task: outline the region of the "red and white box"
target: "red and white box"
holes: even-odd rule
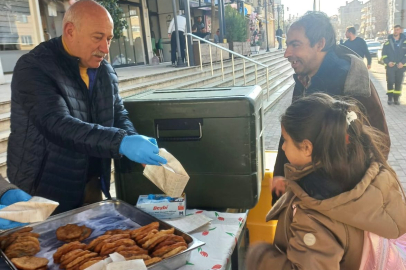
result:
[[[186,196],[184,192],[181,197],[169,197],[163,194],[155,195],[140,195],[136,205],[136,207],[153,216],[160,219],[167,219],[183,217],[186,215]]]

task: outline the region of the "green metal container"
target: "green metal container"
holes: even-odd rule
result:
[[[125,107],[129,112],[130,118],[139,134],[156,138],[160,148],[164,148],[176,157],[181,163],[191,178],[186,186],[187,208],[253,208],[259,199],[261,184],[264,173],[263,111],[262,104],[262,91],[259,86],[205,89],[175,90],[156,90],[129,97],[124,100]],[[139,195],[163,193],[153,183],[143,176],[143,169],[141,165],[124,158],[115,161],[115,183],[118,198],[135,205]]]

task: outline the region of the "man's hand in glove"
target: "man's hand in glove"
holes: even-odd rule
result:
[[[1,196],[0,201],[0,209],[2,209],[17,202],[26,201],[30,200],[32,198],[30,195],[23,191],[19,189],[12,189],[7,191]],[[22,226],[26,225],[26,224],[0,218],[0,230],[4,230]]]
[[[150,165],[155,165],[159,166],[161,164],[166,164],[167,160],[162,157],[158,155],[159,151],[156,140],[154,138],[150,138],[142,135],[132,135],[130,136],[125,136],[122,141],[120,147],[119,152],[124,155],[131,160],[138,163]]]
[[[10,189],[3,194],[0,199],[0,204],[6,206],[8,206],[15,203],[23,201],[27,201],[31,199],[33,197],[31,196],[25,192],[19,189]]]
[[[13,228],[27,225],[29,223],[21,223],[5,219],[1,218],[0,219],[0,230],[5,230]],[[6,205],[0,205],[0,209],[7,207]]]

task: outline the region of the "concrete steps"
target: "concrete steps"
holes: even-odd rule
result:
[[[231,59],[223,62],[224,70],[224,80],[222,79],[221,68],[221,63],[217,62],[213,64],[213,70],[214,76],[211,75],[211,70],[210,65],[204,65],[201,71],[200,66],[196,67],[177,68],[164,73],[120,79],[119,84],[120,96],[126,97],[149,90],[156,89],[177,89],[200,88],[211,88],[229,86],[233,86],[232,65]],[[274,51],[269,53],[253,55],[251,58],[259,62],[269,66],[269,82],[270,88],[269,93],[270,97],[267,101],[267,93],[266,74],[265,69],[259,66],[257,68],[258,79],[255,82],[255,64],[245,61],[246,78],[245,85],[260,85],[264,91],[264,102],[265,110],[271,106],[288,90],[294,85],[292,77],[293,72],[288,61],[283,56],[283,52],[279,51]],[[6,177],[6,155],[8,139],[10,132],[10,101],[2,101],[0,104],[0,174]],[[236,58],[234,71],[236,79],[235,86],[243,86],[244,82],[243,63],[242,59]],[[112,175],[113,177],[114,168],[112,168]]]
[[[198,88],[211,88],[223,86],[232,86],[233,84],[232,66],[230,64],[224,67],[224,80],[222,79],[221,68],[215,67],[214,70],[214,75],[212,78],[210,68],[205,74],[205,76],[196,79],[194,78],[185,82],[176,85],[177,89]],[[269,75],[270,77],[281,68],[289,64],[285,59],[281,59],[280,56],[276,58],[265,58],[261,62],[267,65],[270,65],[275,68],[269,70]],[[236,86],[238,81],[240,80],[244,81],[244,75],[243,64],[240,60],[235,66],[234,72],[236,79]],[[248,80],[246,85],[255,85],[255,65],[251,63],[246,63],[246,79],[250,76],[254,76],[254,81],[248,83]],[[265,68],[257,69],[258,79],[258,83],[262,78],[266,78],[266,73]],[[171,87],[167,87],[169,88],[174,89]]]
[[[221,76],[221,63],[218,62],[213,64],[213,72],[215,76],[211,77],[211,72],[210,65],[205,65],[201,72],[200,67],[196,67],[185,69],[178,71],[171,72],[172,76],[171,77],[166,74],[157,76],[147,76],[140,78],[136,78],[132,79],[133,84],[119,84],[121,97],[125,97],[141,93],[147,90],[164,89],[173,89],[176,85],[176,88],[181,89],[192,87],[185,82],[185,77],[189,78],[193,81],[187,80],[190,82],[206,83],[218,80],[218,76]],[[275,52],[262,57],[262,59],[253,58],[256,60],[262,62],[267,65],[272,65],[275,61],[275,64],[285,60],[281,52]],[[228,60],[224,62],[224,68],[225,72],[233,70],[231,60]],[[243,69],[243,61],[240,59],[235,59],[235,69]],[[250,63],[246,62],[246,68],[250,67],[254,69],[254,65]],[[257,68],[260,70],[261,66]]]

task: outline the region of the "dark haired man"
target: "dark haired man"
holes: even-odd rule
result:
[[[279,46],[278,44],[278,50],[282,49],[282,37],[283,33],[282,29],[278,26],[278,28],[276,32],[276,35]]]
[[[205,24],[202,21],[202,17],[200,16],[199,15],[196,19],[196,20],[193,26],[195,26],[197,30],[198,33],[200,33],[203,31],[201,30],[205,28]]]
[[[372,126],[389,135],[382,105],[376,90],[369,78],[369,74],[362,60],[345,47],[340,45],[336,45],[336,38],[334,29],[329,19],[324,13],[318,12],[308,12],[292,24],[287,34],[287,48],[285,52],[285,56],[291,64],[296,74],[293,75],[296,83],[293,94],[293,101],[301,97],[305,96],[318,92],[324,92],[333,96],[343,96],[357,99],[364,107],[365,111]],[[274,189],[276,189],[275,199],[283,192],[283,181],[278,181],[277,176],[284,176],[284,166],[288,161],[282,149],[283,140],[281,139],[279,146],[278,153],[274,169]]]
[[[217,29],[216,33],[214,35],[214,43],[220,43],[219,38],[220,33],[220,29]]]
[[[368,49],[367,45],[364,39],[361,38],[356,36],[356,31],[355,27],[347,27],[346,33],[345,34],[348,39],[345,41],[343,45],[349,48],[359,55],[362,58],[367,58],[367,68],[370,69],[371,67],[371,56]]]
[[[401,94],[402,90],[402,84],[404,76],[404,66],[406,62],[406,37],[403,33],[403,28],[399,25],[395,25],[393,34],[388,36],[388,41],[384,45],[382,54],[382,58],[385,64],[386,69],[387,85],[388,104],[390,105],[394,103],[396,105],[400,105],[399,98]]]

